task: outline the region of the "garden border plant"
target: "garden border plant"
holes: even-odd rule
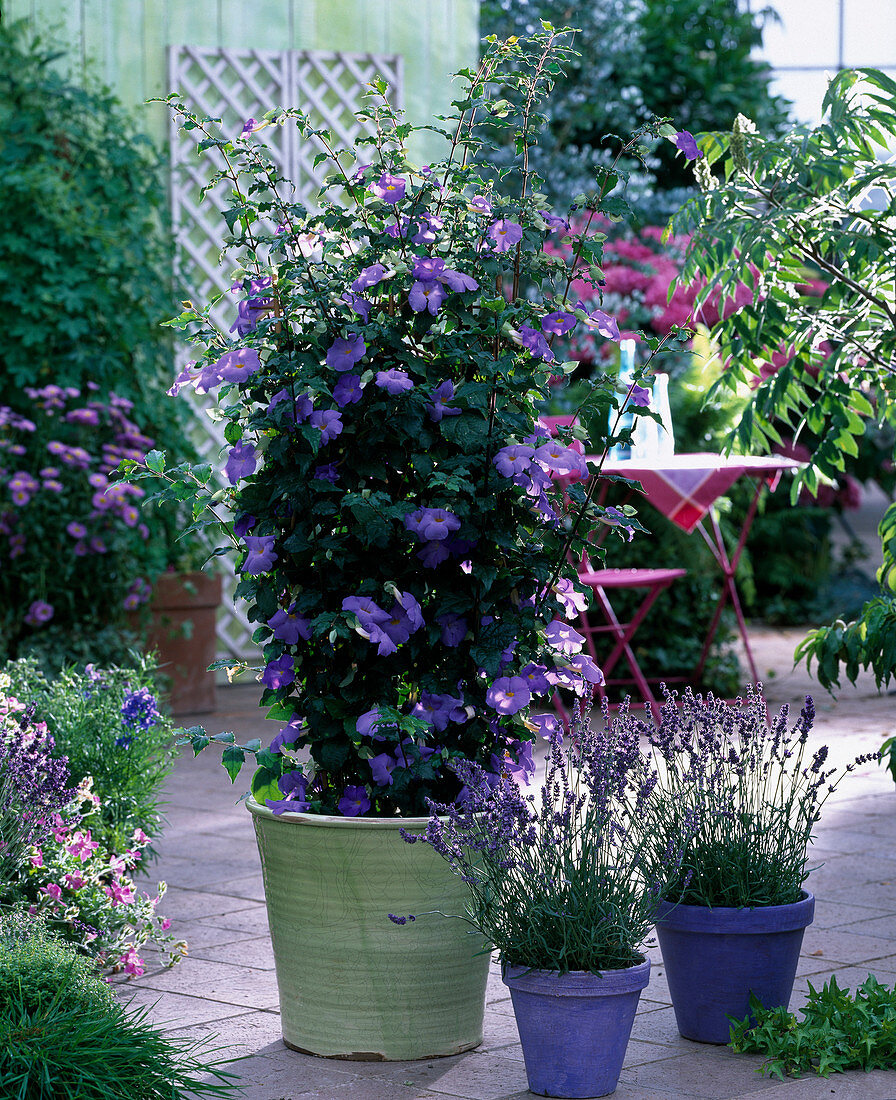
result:
[[[99,966],[133,975],[143,974],[144,964],[138,950],[150,939],[172,965],[185,952],[185,945],[168,932],[170,921],[156,914],[156,904],[165,895],[165,883],[160,883],[153,896],[139,892],[132,878],[151,839],[138,827],[126,831],[120,811],[103,819],[104,801],[91,789],[92,777],[87,773],[78,780],[70,776],[68,762],[45,722],[38,719],[36,702],[25,704],[10,692],[10,676],[0,674],[0,909],[40,914],[61,938],[74,944]],[[128,719],[137,713],[138,723],[146,718],[146,691],[128,694],[117,724],[123,738],[140,736]],[[120,801],[127,800],[127,792],[116,792]]]
[[[0,914],[0,1089],[3,1095],[18,1100],[110,1100],[124,1096],[152,1100],[184,1100],[188,1097],[216,1097],[233,1095],[238,1088],[235,1074],[223,1068],[229,1062],[216,1059],[207,1039],[191,1040],[171,1037],[148,1023],[149,1007],[133,1008],[119,1001],[108,984],[93,971],[89,960],[53,936],[39,919]]]
[[[800,1019],[782,1007],[766,1009],[752,997],[750,1016],[740,1021],[731,1021],[730,1044],[734,1052],[763,1054],[768,1057],[756,1072],[782,1079],[813,1073],[825,1078],[834,1073],[856,1070],[892,1069],[896,1054],[896,994],[870,974],[851,997],[847,988],[841,990],[834,975],[818,990],[808,981],[809,994]]]

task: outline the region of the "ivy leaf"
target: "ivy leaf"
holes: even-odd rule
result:
[[[231,782],[235,782],[238,775],[245,760],[245,755],[243,751],[240,747],[234,745],[226,747],[222,755],[222,764],[231,778]]]

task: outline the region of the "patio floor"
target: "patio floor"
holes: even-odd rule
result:
[[[487,999],[484,1044],[474,1052],[450,1058],[400,1063],[362,1063],[318,1059],[288,1050],[280,1039],[277,991],[253,831],[246,812],[214,756],[195,760],[182,755],[167,786],[169,824],[162,838],[154,876],[169,883],[160,911],[172,919],[172,931],[189,942],[189,956],[172,970],[156,969],[116,986],[123,997],[151,1007],[152,1020],[189,1037],[214,1035],[222,1056],[241,1059],[230,1068],[242,1077],[246,1100],[441,1100],[519,1100],[530,1095],[509,998],[493,967]],[[815,922],[806,931],[791,1010],[801,1007],[810,980],[817,987],[834,973],[840,985],[853,990],[871,971],[887,986],[896,982],[896,789],[887,772],[873,763],[846,779],[827,805],[811,856],[820,865],[807,884],[817,898]],[[651,945],[652,974],[642,998],[617,1093],[616,1100],[676,1100],[680,1098],[790,1100],[896,1100],[896,1071],[857,1072],[781,1082],[757,1074],[762,1059],[686,1041],[677,1034],[658,949]],[[792,652],[801,632],[763,630],[750,633],[770,704],[789,703],[795,712],[808,692],[816,699],[816,741],[829,744],[835,764],[878,748],[885,737],[896,734],[896,697],[877,694],[872,681],[844,689],[835,702],[801,668],[792,670]],[[201,720],[211,732],[232,728],[240,741],[252,735],[270,739],[276,727],[259,719],[256,684],[220,688],[218,713]]]

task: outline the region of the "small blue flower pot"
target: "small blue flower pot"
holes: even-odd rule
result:
[[[569,1098],[601,1097],[612,1093],[617,1086],[641,991],[648,984],[650,964],[647,960],[633,967],[599,974],[579,971],[562,974],[551,971],[528,970],[520,966],[504,966],[503,981],[509,987],[521,1042],[530,1091],[536,1095]]]
[[[661,903],[656,927],[679,1032],[685,1038],[705,1043],[726,1044],[730,1037],[730,1017],[740,1020],[748,1016],[750,995],[754,993],[765,1008],[788,1007],[805,928],[813,921],[815,900],[804,890],[802,899],[789,905],[738,909]]]

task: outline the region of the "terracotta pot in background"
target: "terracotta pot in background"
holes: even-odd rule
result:
[[[154,585],[150,606],[151,618],[147,636],[147,649],[158,652],[159,669],[170,681],[168,702],[173,715],[213,712],[216,704],[216,687],[215,674],[206,670],[216,657],[216,611],[221,602],[222,582],[220,575],[210,575],[199,572],[160,574]]]

